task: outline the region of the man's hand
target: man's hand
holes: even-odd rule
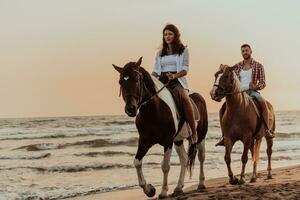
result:
[[[249,87],[250,90],[258,90],[261,86],[261,84],[255,84],[252,82],[250,82]]]

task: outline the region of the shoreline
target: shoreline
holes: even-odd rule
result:
[[[251,173],[247,173],[245,179],[246,183],[243,185],[230,185],[228,182],[228,177],[223,177],[205,180],[206,189],[202,192],[196,192],[197,184],[190,184],[189,186],[185,186],[183,195],[175,197],[170,196],[164,199],[183,199],[187,200],[202,199],[251,199],[291,199],[300,200],[300,164],[295,166],[283,167],[272,169],[273,179],[266,179],[267,175],[266,170],[258,171],[257,182],[255,183],[249,183]],[[157,198],[162,187],[158,186],[156,188],[156,195],[151,198],[147,198],[141,188],[108,192],[104,193],[97,193],[70,198],[66,199],[81,200],[99,199],[112,200],[118,199],[127,200],[144,200],[149,199],[153,200]],[[176,185],[169,185],[169,196],[173,191]],[[239,177],[238,173],[236,176]]]

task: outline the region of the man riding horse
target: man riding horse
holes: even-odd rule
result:
[[[270,121],[268,108],[266,100],[264,99],[258,91],[264,89],[266,85],[264,68],[263,65],[253,59],[251,55],[252,54],[252,50],[249,44],[243,44],[241,47],[241,53],[244,59],[244,60],[238,63],[233,66],[234,70],[238,77],[241,83],[243,91],[246,91],[251,97],[255,97],[260,106],[262,114],[263,120],[264,118],[266,132],[266,136],[272,138],[274,137],[274,133],[270,128],[272,125],[272,119]],[[223,136],[221,142],[220,140],[215,146],[224,146],[224,140]],[[220,115],[222,115],[225,110],[221,108]]]

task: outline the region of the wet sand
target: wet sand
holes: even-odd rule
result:
[[[206,189],[201,192],[196,191],[197,185],[193,185],[185,188],[183,195],[175,197],[169,197],[164,199],[185,200],[207,199],[212,200],[239,199],[256,200],[271,199],[276,200],[289,199],[296,200],[300,200],[300,165],[298,166],[294,166],[275,169],[273,171],[273,179],[267,179],[266,171],[259,171],[256,183],[249,183],[250,179],[250,174],[246,174],[246,183],[243,185],[229,185],[227,177],[212,179],[206,181]],[[75,200],[88,200],[92,199],[107,200],[114,200],[118,199],[127,200],[138,200],[149,199],[143,193],[141,189],[131,189],[133,190],[128,190],[105,193],[99,194],[95,194],[73,198]],[[155,198],[149,198],[152,200],[156,199],[160,191],[160,187],[156,187],[157,192]],[[171,194],[175,186],[171,185],[168,192]]]

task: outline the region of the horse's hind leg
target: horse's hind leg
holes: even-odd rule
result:
[[[182,194],[183,192],[182,188],[184,187],[184,182],[185,174],[187,166],[188,158],[187,152],[185,150],[183,143],[183,141],[178,141],[180,142],[175,142],[175,149],[179,157],[181,167],[180,174],[178,181],[177,186],[174,191],[173,195],[175,195]]]
[[[268,169],[267,167],[268,174],[267,178],[270,179],[272,179],[272,176],[271,169],[272,171],[271,162],[272,149],[273,143],[273,138],[266,138],[267,146],[268,163]]]
[[[227,141],[229,140],[226,138],[225,139],[225,154],[224,159],[226,163],[228,171],[229,181],[230,184],[234,185],[238,183],[238,179],[234,176],[233,177],[233,173],[231,167],[231,156],[232,148],[233,146],[231,141]]]
[[[262,140],[263,139],[259,139],[255,141],[253,147],[252,152],[253,168],[253,172],[252,177],[250,181],[251,182],[256,182],[257,176],[257,163],[259,159],[259,155],[260,147]]]
[[[172,148],[166,148],[164,151],[164,157],[161,166],[162,172],[163,170],[163,181],[162,190],[159,196],[161,198],[163,198],[167,196],[168,188],[168,175],[170,168],[170,159],[172,151]]]
[[[205,151],[205,139],[203,139],[198,145],[198,158],[200,163],[200,167],[199,184],[197,190],[200,191],[201,191],[206,188],[204,184],[205,179],[204,170]]]
[[[272,149],[273,143],[273,138],[267,138],[266,136],[267,147],[268,163],[268,169],[267,167],[268,174],[267,178],[270,179],[272,179],[272,176],[271,169],[272,171],[271,162]],[[275,114],[274,114],[272,106],[271,105],[272,111],[272,129],[274,133],[275,130]]]

